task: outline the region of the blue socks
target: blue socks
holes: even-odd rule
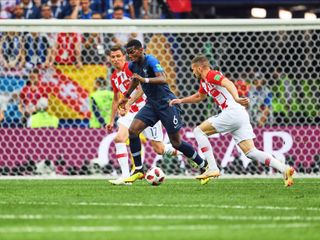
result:
[[[200,156],[197,152],[198,151],[195,151],[191,145],[186,142],[182,141],[180,146],[176,149],[178,150],[184,154],[187,157],[193,160],[199,167],[200,168],[204,167],[208,164],[207,163],[204,159],[203,160]]]
[[[141,141],[139,137],[135,136],[131,136],[129,137],[130,141],[130,151],[131,149],[132,156],[134,160],[135,167],[138,171],[138,169],[142,169],[141,151]]]

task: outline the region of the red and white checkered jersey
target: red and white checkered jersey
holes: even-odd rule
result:
[[[205,79],[201,79],[200,84],[199,93],[202,94],[207,94],[211,96],[216,104],[220,107],[221,110],[227,109],[238,108],[244,108],[240,104],[235,101],[233,97],[228,91],[225,87],[221,86],[221,81],[222,81],[224,77],[222,73],[218,71],[212,70],[210,70],[207,75]]]
[[[113,91],[116,95],[119,92],[124,96],[129,88],[131,81],[132,73],[129,69],[128,67],[128,63],[126,63],[121,71],[114,70],[114,71],[111,77],[111,83],[113,90]],[[130,109],[128,110],[131,112],[137,112],[145,105],[146,101],[146,97],[143,93],[143,96],[138,99],[134,104],[132,104]],[[134,90],[131,94],[131,96],[134,96],[137,90]]]

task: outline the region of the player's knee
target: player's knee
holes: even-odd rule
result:
[[[202,132],[201,128],[197,127],[195,128],[194,128],[193,132],[195,136],[204,135],[205,135],[203,131]]]
[[[114,142],[117,143],[125,143],[126,141],[127,140],[125,136],[117,135],[114,137]]]
[[[182,142],[177,140],[173,140],[172,139],[171,144],[173,147],[174,148],[178,150],[180,147],[181,143]]]
[[[137,137],[139,137],[140,132],[138,131],[136,130],[138,129],[130,128],[129,129],[129,134],[130,138]]]

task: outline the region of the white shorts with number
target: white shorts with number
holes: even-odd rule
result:
[[[147,139],[157,141],[163,141],[163,134],[161,121],[159,121],[152,127],[147,127],[143,132],[144,135]],[[124,116],[119,118],[117,121],[118,124],[122,124],[124,126],[129,129],[130,126],[134,118],[137,113],[133,113],[129,112]]]
[[[228,109],[224,110],[219,114],[215,116],[210,117],[207,121],[211,123],[214,128],[220,133],[231,133],[233,137],[237,144],[244,140],[252,139],[256,137],[253,131],[252,125],[251,125],[248,113],[245,109],[237,108],[235,109]]]

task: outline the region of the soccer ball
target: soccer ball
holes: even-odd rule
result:
[[[152,168],[148,170],[145,176],[146,181],[150,184],[156,186],[157,186],[164,182],[165,178],[165,175],[161,168],[157,167],[152,167]]]

